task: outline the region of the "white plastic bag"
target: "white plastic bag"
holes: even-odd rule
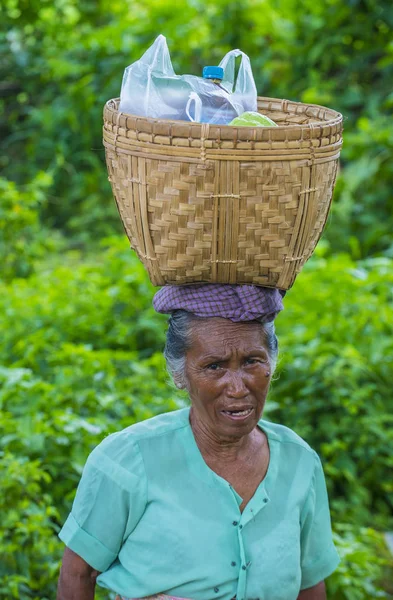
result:
[[[190,75],[177,76],[173,69],[165,37],[161,34],[140,59],[125,69],[121,90],[120,111],[131,114],[155,118],[193,121],[220,124],[228,123],[235,117],[246,111],[257,111],[257,92],[248,56],[239,50],[231,50],[218,65],[224,69],[224,78],[220,86],[210,80]],[[235,83],[235,60],[239,56],[243,57]]]

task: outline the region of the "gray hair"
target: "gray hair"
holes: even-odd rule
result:
[[[185,373],[185,368],[186,354],[191,345],[191,328],[193,324],[202,319],[188,312],[180,309],[173,312],[170,317],[168,323],[168,328],[164,353],[168,371],[171,375],[177,387],[186,388],[187,384]],[[278,349],[278,341],[275,332],[274,322],[263,323],[255,321],[260,324],[270,361],[271,371],[273,375],[277,363]]]

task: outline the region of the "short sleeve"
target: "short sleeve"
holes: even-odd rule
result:
[[[302,572],[301,589],[309,588],[317,584],[333,573],[340,561],[339,557],[333,542],[327,491],[323,470],[318,456],[315,452],[315,463],[313,477],[301,515],[301,568]]]
[[[142,459],[138,446],[133,443],[125,444],[114,434],[105,439],[89,456],[83,471],[71,512],[59,534],[60,539],[72,550],[81,557],[91,566],[101,572],[106,571],[116,558],[123,543],[136,526],[146,507],[146,483]]]

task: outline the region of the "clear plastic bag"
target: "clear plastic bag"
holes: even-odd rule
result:
[[[155,118],[181,120],[220,124],[226,124],[244,112],[257,110],[257,92],[248,56],[239,50],[233,50],[227,53],[218,66],[224,68],[224,77],[220,84],[208,79],[190,75],[177,76],[173,69],[165,37],[161,34],[140,59],[125,69],[121,90],[120,111],[131,114]],[[239,55],[242,59],[235,83],[235,62]]]

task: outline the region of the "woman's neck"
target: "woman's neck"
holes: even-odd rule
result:
[[[200,451],[204,457],[210,457],[214,459],[218,459],[224,462],[232,462],[244,456],[244,453],[248,453],[250,448],[255,440],[255,436],[259,433],[255,430],[248,434],[240,437],[220,437],[205,423],[191,407],[190,414],[190,423],[197,444]]]

